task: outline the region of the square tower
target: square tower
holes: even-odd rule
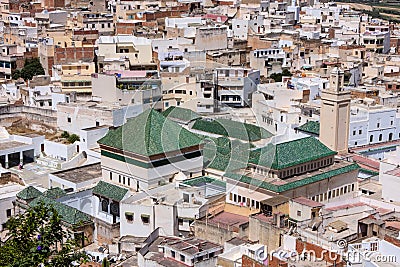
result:
[[[330,78],[330,85],[329,89],[323,90],[321,96],[320,129],[320,141],[331,149],[340,153],[347,153],[348,149],[350,114],[350,102],[351,100],[350,91],[343,89],[344,77],[344,72],[336,67],[331,71]]]

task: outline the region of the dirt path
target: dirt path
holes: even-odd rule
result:
[[[336,3],[339,5],[349,5],[351,8],[361,10],[365,10],[372,11],[373,9],[374,8],[370,6],[365,4],[355,3],[338,2]]]

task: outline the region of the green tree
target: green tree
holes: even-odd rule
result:
[[[12,79],[14,80],[18,80],[21,76],[21,74],[20,70],[16,69],[17,70],[13,71],[12,75]]]
[[[110,267],[110,264],[108,260],[106,259],[108,258],[104,258],[102,262],[102,265],[100,266],[105,267]]]
[[[63,131],[63,133],[61,135],[62,138],[69,138],[70,136],[70,135],[67,131]]]
[[[73,134],[69,136],[67,140],[68,140],[68,142],[72,144],[73,143],[76,141],[79,141],[80,139],[80,137],[78,135],[74,134]]]
[[[287,76],[291,77],[292,75],[292,73],[287,69],[283,69],[282,73],[272,73],[270,76],[270,78],[274,80],[276,82],[280,82],[282,81],[282,77],[287,77]]]
[[[61,222],[61,218],[58,213],[52,206],[48,206],[40,202],[37,206],[30,208],[24,213],[10,218],[6,225],[8,232],[5,241],[0,248],[0,258],[1,266],[8,267],[35,267],[41,264],[45,266],[63,267],[70,266],[73,261],[81,261],[87,259],[86,254],[77,250],[78,247],[67,231],[63,230]]]
[[[33,76],[39,75],[43,75],[46,73],[45,72],[40,62],[39,58],[34,58],[32,59],[26,59],[25,62],[24,67],[20,72],[20,77],[21,77],[25,80],[30,80],[34,77]]]

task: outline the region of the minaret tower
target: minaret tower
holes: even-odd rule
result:
[[[350,102],[351,100],[350,91],[343,90],[344,78],[344,73],[340,68],[336,67],[331,71],[330,78],[330,85],[329,89],[322,90],[321,99],[320,124],[320,141],[331,149],[340,153],[347,153],[348,151],[349,128],[350,118]]]

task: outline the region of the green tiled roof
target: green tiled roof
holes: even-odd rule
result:
[[[379,172],[370,170],[369,169],[361,168],[360,167],[360,172],[366,174],[373,176],[375,176],[379,175]]]
[[[204,119],[196,120],[192,127],[192,129],[215,134],[252,142],[271,137],[273,135],[263,128],[255,125],[240,122],[226,119],[216,119],[211,121]]]
[[[395,150],[397,146],[398,145],[386,145],[388,146],[384,146],[373,148],[366,148],[365,150],[361,150],[361,152],[359,149],[358,153],[363,154],[367,154],[373,152],[378,152],[382,151],[383,152],[387,152],[389,150]]]
[[[86,214],[74,208],[61,203],[57,202],[52,199],[48,198],[44,196],[39,196],[30,203],[29,206],[33,207],[37,205],[41,202],[48,206],[52,206],[58,213],[61,216],[61,220],[71,225],[76,226],[81,224],[90,223],[92,222],[91,218]]]
[[[290,167],[321,158],[334,155],[337,153],[327,147],[314,137],[308,137],[299,139],[274,145],[270,144],[262,148],[253,151],[249,162],[254,164],[271,168],[276,170]]]
[[[182,108],[173,106],[171,106],[161,113],[165,117],[171,118],[184,122],[189,122],[200,118],[202,117],[198,114],[189,109]]]
[[[309,121],[304,124],[298,127],[297,129],[301,131],[317,135],[319,135],[320,127],[320,123],[316,121]]]
[[[203,151],[203,159],[205,167],[222,171],[231,171],[242,168],[247,167],[248,160],[250,153],[251,144],[242,142],[238,140],[231,140],[227,137],[211,138],[205,138],[205,143]]]
[[[128,189],[120,187],[116,185],[108,183],[103,181],[99,181],[99,182],[93,189],[93,194],[103,196],[116,201],[121,201],[128,191]]]
[[[130,119],[122,126],[112,130],[109,130],[107,134],[97,142],[97,143],[134,153],[146,156],[156,155],[165,152],[175,151],[184,148],[199,145],[201,142],[201,138],[180,126],[180,125],[166,118],[158,112],[152,109],[148,109],[139,115]]]
[[[66,192],[62,189],[58,187],[54,187],[54,188],[49,189],[45,191],[43,195],[48,198],[55,199],[57,199],[66,195]]]
[[[187,180],[182,183],[191,186],[200,186],[206,184],[213,184],[222,187],[226,188],[226,182],[224,181],[213,178],[206,176],[201,176],[203,177],[199,177]]]
[[[17,197],[24,200],[30,200],[38,197],[42,195],[42,194],[39,190],[32,186],[29,186],[25,188],[17,194]]]
[[[277,185],[267,182],[252,178],[244,175],[233,173],[228,173],[224,175],[225,177],[261,188],[278,193],[284,192],[293,189],[323,180],[345,173],[347,173],[359,169],[359,166],[355,163],[336,169],[314,175],[312,176],[306,177],[301,180],[295,181],[281,185]]]

